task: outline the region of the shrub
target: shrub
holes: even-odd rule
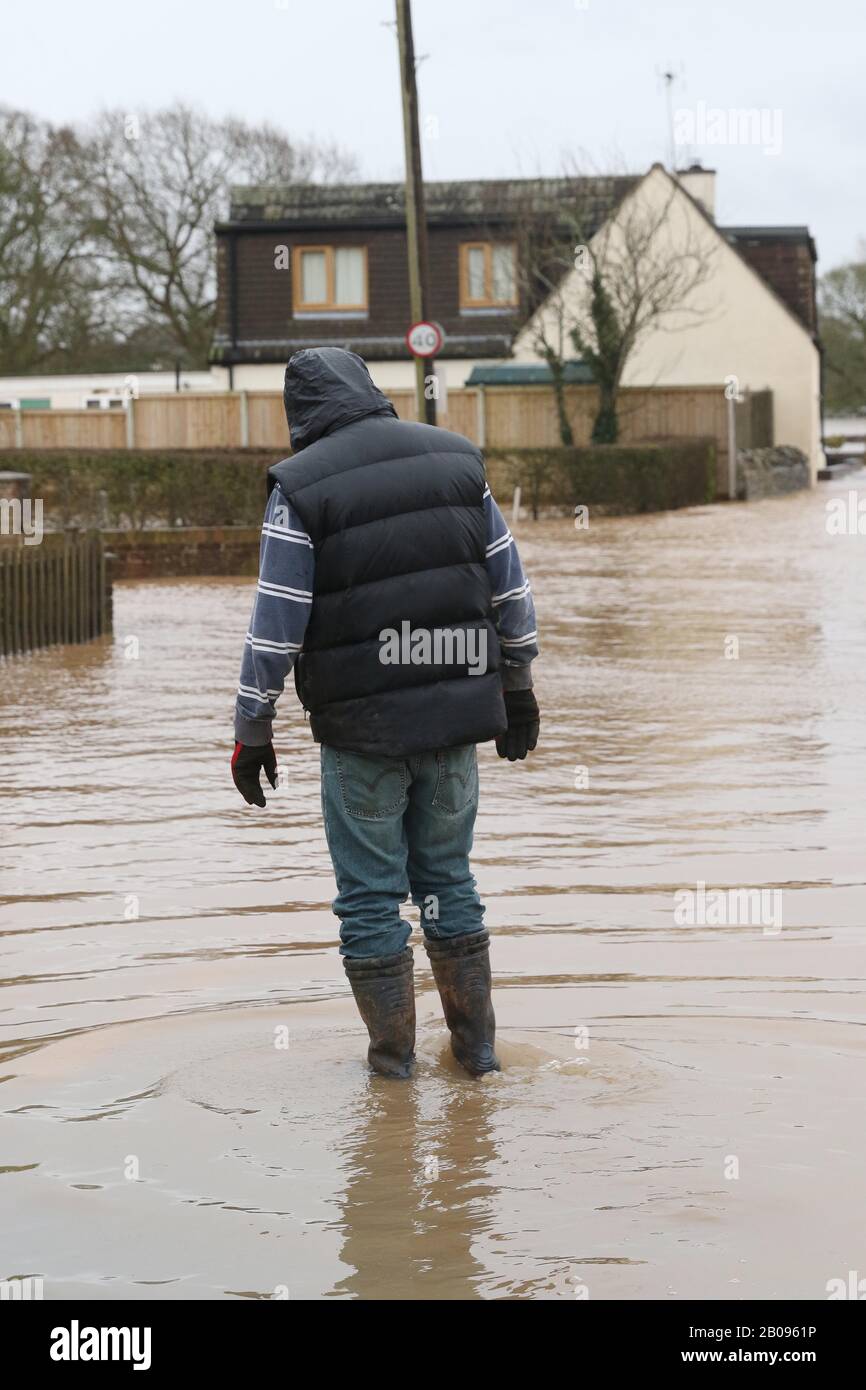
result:
[[[44,500],[46,525],[55,528],[68,525],[144,530],[157,526],[200,526],[259,525],[266,500],[265,470],[280,457],[277,450],[126,450],[4,450],[4,467],[32,474],[31,494]]]
[[[69,525],[138,530],[177,525],[192,527],[259,526],[266,501],[266,470],[279,457],[278,451],[265,449],[155,450],[56,450],[4,450],[4,468],[32,474],[31,496],[45,500],[45,524],[50,530]],[[654,511],[708,502],[715,496],[715,446],[712,440],[679,440],[580,447],[491,449],[485,452],[492,490],[504,499],[517,484],[535,517],[544,506],[570,512],[579,503],[613,514]]]
[[[543,506],[571,512],[580,503],[611,514],[641,513],[706,503],[714,500],[716,489],[715,441],[708,439],[679,439],[663,442],[567,447],[490,449],[486,455],[492,491],[505,497],[512,487],[521,486],[523,499],[536,517]]]

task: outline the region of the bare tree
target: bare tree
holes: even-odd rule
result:
[[[543,293],[543,304],[534,321],[534,346],[551,370],[562,444],[573,445],[574,437],[566,402],[567,362],[575,356],[589,367],[600,396],[591,436],[594,443],[615,443],[619,433],[618,397],[626,365],[641,341],[653,330],[669,327],[674,312],[681,328],[705,314],[692,300],[693,292],[709,280],[715,253],[714,238],[699,225],[702,214],[684,215],[678,187],[672,180],[662,200],[645,196],[638,180],[621,178],[605,179],[571,176],[561,208],[532,239],[532,249],[523,271],[533,294]]]
[[[97,209],[97,230],[117,308],[132,332],[154,322],[166,327],[178,353],[190,365],[206,365],[213,326],[215,301],[214,222],[227,213],[228,188],[234,182],[287,183],[355,177],[355,159],[332,146],[293,141],[270,125],[251,126],[235,118],[214,120],[181,104],[140,116],[109,110],[98,118],[82,143],[83,165]]]
[[[25,374],[70,353],[99,326],[101,313],[100,288],[94,233],[85,184],[80,173],[80,147],[76,135],[67,128],[57,128],[21,111],[0,108],[0,372]]]

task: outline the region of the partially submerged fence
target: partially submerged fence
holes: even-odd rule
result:
[[[48,448],[135,449],[269,448],[288,451],[289,439],[281,396],[278,392],[182,393],[142,396],[129,402],[124,410],[0,411],[0,449]],[[550,386],[452,388],[440,403],[439,422],[488,448],[560,446],[555,397]],[[728,406],[723,385],[684,387],[623,388],[619,400],[620,441],[626,444],[664,438],[713,438],[722,464],[728,449]],[[756,391],[736,407],[738,441],[747,448],[774,444],[772,436],[772,393]],[[597,389],[591,385],[566,387],[566,406],[577,446],[589,445],[597,404]],[[388,393],[402,418],[415,418],[415,396],[411,390]]]
[[[112,621],[111,581],[102,537],[98,533],[70,534],[44,534],[39,544],[29,545],[14,539],[0,540],[0,656],[9,656],[56,644],[84,643],[111,631]]]

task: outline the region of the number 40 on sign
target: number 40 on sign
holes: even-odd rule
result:
[[[410,352],[416,357],[427,358],[435,356],[440,352],[444,341],[444,335],[440,326],[434,322],[420,321],[410,326],[405,336],[405,340]]]

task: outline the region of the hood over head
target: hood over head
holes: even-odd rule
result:
[[[362,358],[353,352],[337,347],[326,346],[300,350],[289,359],[285,374],[283,398],[293,451],[301,449],[334,430],[366,416],[386,414],[396,417],[397,413],[393,405],[375,385]]]

